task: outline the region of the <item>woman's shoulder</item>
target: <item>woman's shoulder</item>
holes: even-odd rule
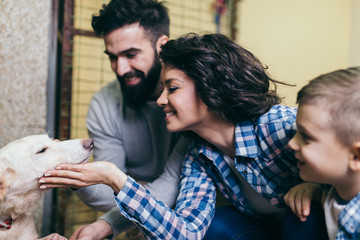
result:
[[[277,142],[277,144],[287,144],[289,140],[295,135],[296,131],[296,115],[298,109],[280,105],[275,105],[265,114],[264,114],[258,119],[257,126],[258,134],[266,138],[271,138],[273,142]]]
[[[290,123],[295,122],[296,118],[297,110],[297,108],[294,108],[278,104],[271,107],[269,111],[265,113],[258,118],[258,123],[260,124],[273,123],[279,122],[278,123],[282,122],[286,122]]]

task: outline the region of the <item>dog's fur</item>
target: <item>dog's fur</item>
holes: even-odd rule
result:
[[[33,218],[31,216],[32,207],[38,202],[46,191],[40,190],[38,180],[43,176],[45,172],[56,167],[59,163],[81,163],[87,161],[90,157],[94,142],[90,139],[79,139],[64,141],[58,141],[50,139],[47,135],[32,135],[12,142],[0,149],[0,220],[4,221],[8,219],[14,220],[10,229],[0,229],[0,239],[13,240],[32,240],[38,238]]]

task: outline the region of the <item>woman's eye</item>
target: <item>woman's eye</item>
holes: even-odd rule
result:
[[[170,93],[175,91],[179,88],[177,87],[169,87],[168,90]]]
[[[43,153],[48,149],[46,148],[42,148],[41,150],[36,153],[38,154]]]

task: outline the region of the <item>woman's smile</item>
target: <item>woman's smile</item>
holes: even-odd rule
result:
[[[161,79],[164,89],[157,101],[158,105],[164,108],[165,118],[168,131],[195,131],[198,126],[208,114],[207,107],[196,93],[195,84],[194,80],[186,75],[183,71],[174,68],[170,66],[164,65],[161,74]]]

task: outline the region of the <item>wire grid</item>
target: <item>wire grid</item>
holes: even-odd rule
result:
[[[96,92],[102,87],[113,80],[115,76],[110,67],[109,61],[107,57],[104,53],[105,47],[102,39],[99,38],[81,35],[81,31],[77,31],[80,35],[75,35],[72,40],[73,52],[66,53],[67,56],[72,56],[72,82],[71,105],[71,124],[70,128],[71,138],[87,138],[86,117],[88,106],[92,96]],[[213,6],[215,0],[167,0],[164,5],[168,7],[171,22],[170,27],[170,38],[175,38],[188,32],[207,33],[216,31],[217,26],[214,20],[215,13]],[[81,225],[90,223],[96,220],[102,213],[93,210],[86,205],[77,198],[76,194],[69,190],[66,195],[65,200],[63,196],[59,201],[66,201],[64,235],[70,237],[71,233]],[[97,14],[102,5],[109,0],[75,0],[73,21],[75,29],[86,31],[92,31],[91,24],[91,17],[94,13]],[[221,22],[221,28],[223,33],[229,35],[230,31],[229,22],[229,18],[226,13]]]

